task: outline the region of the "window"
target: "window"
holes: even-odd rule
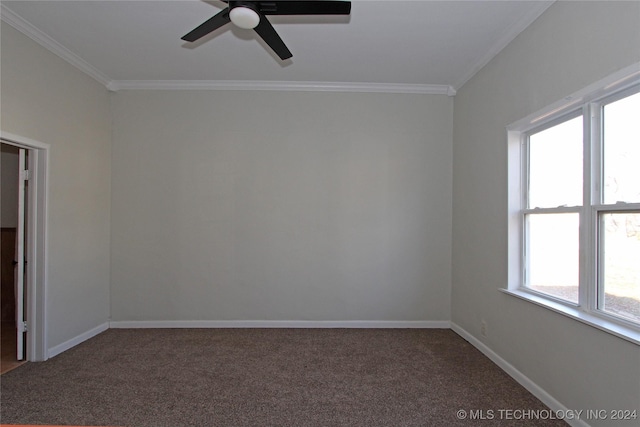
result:
[[[552,309],[640,344],[640,83],[637,68],[634,74],[615,78],[570,97],[531,118],[524,119],[509,128],[509,206],[510,210],[509,241],[509,287],[506,292]]]

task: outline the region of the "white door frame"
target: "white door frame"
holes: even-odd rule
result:
[[[25,265],[26,255],[24,251],[25,247],[25,227],[29,223],[25,216],[25,180],[29,178],[26,171],[30,169],[25,163],[27,150],[19,147],[18,152],[17,211],[17,220],[15,238],[14,273],[15,307],[16,333],[16,360],[25,360],[24,343],[24,333],[26,332],[24,315]]]
[[[48,183],[49,145],[41,142],[9,133],[0,130],[0,142],[28,150],[28,168],[30,172],[26,221],[27,245],[27,274],[25,285],[27,297],[26,305],[28,330],[27,335],[27,348],[26,361],[43,361],[48,359],[46,312],[46,297],[48,274],[47,242],[48,238],[48,216],[47,212],[49,187]]]

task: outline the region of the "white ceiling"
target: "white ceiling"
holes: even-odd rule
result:
[[[445,88],[452,94],[550,5],[551,1],[362,1],[353,1],[351,16],[270,16],[269,20],[293,53],[293,59],[282,61],[250,30],[244,30],[228,25],[192,45],[179,38],[227,6],[223,2],[191,0],[171,1],[49,1],[2,1],[2,19],[83,70],[112,89],[145,85],[215,83],[254,84],[289,84],[326,86],[350,84],[355,87],[385,87],[430,92]]]

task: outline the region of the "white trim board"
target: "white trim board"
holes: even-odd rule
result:
[[[450,329],[450,321],[317,321],[295,320],[233,320],[201,321],[158,321],[110,321],[110,328],[118,329],[137,328],[399,328],[417,328]]]
[[[121,90],[240,90],[330,92],[367,93],[391,93],[430,94],[455,96],[456,92],[452,86],[444,85],[414,84],[381,83],[292,81],[241,81],[205,80],[113,80],[99,70],[15,13],[0,3],[0,18],[5,22],[34,41],[88,75],[103,85],[109,90],[115,92]]]
[[[292,91],[385,93],[440,94],[454,97],[457,91],[450,85],[384,83],[341,82],[285,81],[252,81],[196,80],[192,81],[184,80],[114,80],[48,35],[12,11],[4,5],[0,3],[0,19],[51,52],[91,77],[106,87],[109,91],[128,90],[247,90]]]
[[[453,87],[445,85],[381,83],[339,82],[305,81],[247,81],[219,80],[114,80],[106,85],[107,89],[114,92],[122,90],[203,90],[286,91],[325,92],[370,93],[392,93],[425,94],[455,96],[456,92]]]
[[[4,5],[0,3],[0,18],[8,24],[48,50],[66,61],[91,77],[103,85],[107,86],[110,81],[109,77],[104,74],[74,53],[43,32],[21,17],[16,14]]]
[[[109,323],[105,322],[73,338],[53,347],[48,350],[48,357],[50,358],[56,356],[97,335],[109,329]]]
[[[545,0],[536,3],[536,7],[504,31],[487,52],[479,58],[474,63],[458,82],[452,85],[339,82],[305,82],[227,81],[137,80],[113,80],[96,68],[5,6],[0,3],[0,17],[3,21],[107,87],[109,91],[150,89],[161,90],[260,90],[347,92],[438,94],[454,96],[457,91],[516,37],[552,5],[556,0]]]
[[[158,328],[418,328],[451,329],[476,348],[553,411],[567,413],[571,411],[547,392],[488,347],[468,332],[453,322],[447,321],[268,321],[246,320],[231,320],[227,321],[116,321],[106,322],[88,331],[49,349],[48,356],[53,357],[109,329]],[[586,422],[580,419],[567,419],[566,422],[573,427],[591,427]]]
[[[28,324],[26,361],[39,361],[47,359],[47,308],[48,270],[48,217],[49,183],[49,145],[38,141],[0,130],[0,140],[4,143],[29,150],[30,187],[28,194],[29,200],[27,227],[27,257],[29,261],[27,265],[26,296],[26,320]]]
[[[574,413],[530,379],[505,360],[483,343],[454,322],[450,322],[450,328],[476,348],[538,399],[555,412],[561,411],[563,413]],[[580,419],[572,419],[566,418],[563,420],[573,427],[590,427],[585,421]]]

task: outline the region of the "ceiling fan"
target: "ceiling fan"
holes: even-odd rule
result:
[[[253,29],[271,48],[283,61],[293,56],[266,17],[266,15],[350,15],[351,1],[336,1],[330,0],[308,1],[239,1],[222,0],[229,6],[184,36],[180,39],[190,42],[194,42],[230,22],[243,29]]]

